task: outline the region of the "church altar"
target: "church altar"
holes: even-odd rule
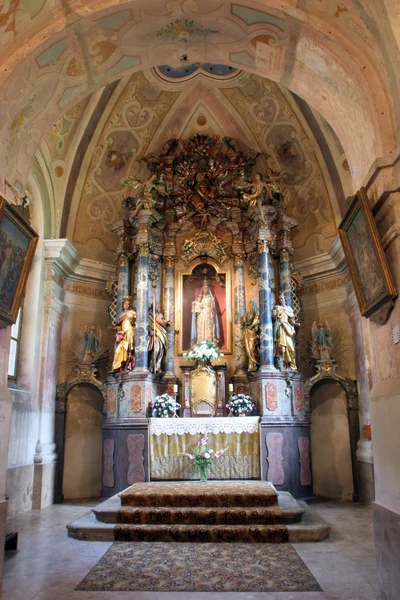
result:
[[[299,223],[287,213],[284,194],[278,183],[282,175],[268,166],[268,158],[232,139],[196,134],[192,138],[169,140],[157,155],[151,154],[143,158],[144,180],[129,176],[126,181],[127,197],[123,200],[118,221],[109,227],[117,236],[117,278],[114,283],[114,299],[109,311],[115,335],[113,366],[107,378],[107,399],[103,424],[103,496],[109,497],[136,482],[175,479],[196,479],[198,475],[187,457],[181,455],[207,430],[214,450],[229,448],[209,471],[210,478],[266,480],[300,498],[312,495],[309,404],[304,392],[304,376],[298,372],[295,353],[295,338],[300,319],[296,280],[291,272],[292,231]],[[226,418],[229,401],[242,394],[250,397],[259,418]],[[165,395],[179,405],[182,418],[153,420],[155,403]]]
[[[150,418],[150,474],[151,480],[195,480],[199,478],[198,472],[188,458],[182,455],[185,450],[189,452],[193,444],[199,441],[201,435],[207,434],[209,441],[209,445],[214,451],[228,447],[224,455],[215,460],[209,469],[209,479],[260,479],[260,446],[259,425],[260,417],[219,417],[215,418]]]

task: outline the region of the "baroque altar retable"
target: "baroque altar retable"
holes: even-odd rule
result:
[[[162,393],[176,394],[181,406],[181,417],[190,417],[194,427],[201,413],[214,416],[206,420],[212,428],[236,419],[225,419],[229,385],[235,393],[249,394],[257,405],[258,435],[252,434],[252,444],[257,437],[258,454],[250,454],[256,462],[246,473],[271,481],[278,489],[289,490],[296,498],[312,494],[309,408],[304,393],[304,378],[297,370],[294,345],[298,308],[290,263],[292,250],[291,231],[298,223],[287,214],[280,181],[283,176],[271,169],[265,158],[234,139],[198,135],[186,140],[170,140],[158,154],[143,158],[150,175],[144,183],[134,177],[127,180],[127,196],[122,205],[119,219],[111,228],[118,236],[118,279],[112,313],[116,336],[114,368],[107,381],[107,413],[103,427],[103,495],[110,496],[134,482],[163,477],[161,460],[153,469],[155,456],[170,460],[172,450],[150,450],[150,439],[154,449],[163,436],[152,433],[162,426],[150,420],[152,398]],[[190,383],[194,369],[184,360],[184,353],[202,339],[216,344],[224,356],[211,375],[216,385],[213,399],[210,390],[196,398]],[[238,476],[231,470],[225,469],[225,477]],[[189,419],[173,419],[174,424]]]

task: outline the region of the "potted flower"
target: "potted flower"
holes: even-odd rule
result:
[[[193,444],[193,450],[190,452],[185,451],[183,454],[188,457],[193,464],[199,471],[201,481],[206,482],[208,478],[208,467],[212,464],[215,459],[217,459],[225,453],[228,447],[215,451],[207,446],[208,442],[208,436],[205,434],[200,441]]]
[[[166,393],[156,396],[152,402],[152,416],[155,417],[167,418],[176,416],[176,410],[180,408],[180,404],[176,402],[174,397]]]
[[[237,394],[233,394],[230,399],[230,402],[225,406],[229,409],[233,416],[244,416],[248,415],[253,412],[255,408],[255,404],[251,397],[242,393]]]
[[[220,360],[223,355],[219,348],[215,343],[204,340],[205,341],[198,342],[187,352],[182,355],[185,360],[194,361],[205,364],[209,364],[212,359],[216,360]]]

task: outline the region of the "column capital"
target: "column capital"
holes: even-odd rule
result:
[[[173,255],[169,256],[163,256],[163,260],[165,264],[166,268],[174,268],[174,264],[177,259],[177,257],[176,255]]]
[[[243,266],[243,262],[245,257],[245,253],[241,252],[239,253],[237,253],[233,254],[233,258],[234,264],[235,267],[239,267]]]
[[[273,240],[267,239],[269,240],[263,240],[259,239],[257,242],[257,246],[258,252],[259,254],[264,253],[269,253],[272,241]]]
[[[147,242],[143,243],[141,243],[137,245],[138,251],[140,257],[148,257],[150,252],[150,244]]]

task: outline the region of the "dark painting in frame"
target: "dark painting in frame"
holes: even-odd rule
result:
[[[394,304],[394,300],[397,296],[397,292],[385,253],[367,196],[365,188],[361,188],[354,198],[346,214],[339,227],[339,233],[351,277],[362,316],[369,318],[383,324],[387,319]]]
[[[15,323],[21,303],[34,254],[38,240],[38,235],[0,195],[0,328]]]

